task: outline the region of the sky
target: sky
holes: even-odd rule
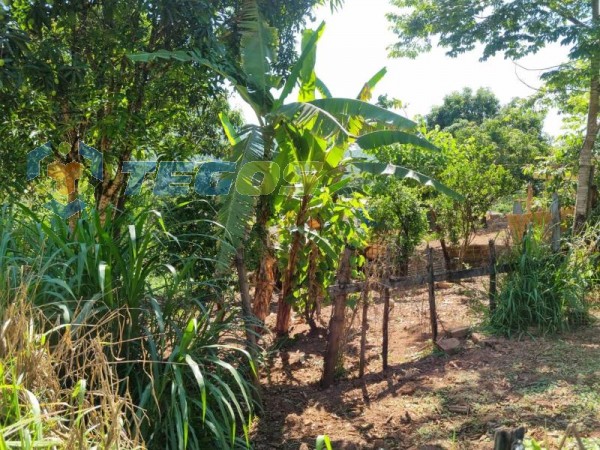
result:
[[[384,14],[395,10],[388,0],[346,0],[342,8],[332,13],[327,5],[316,10],[316,22],[310,27],[315,28],[323,19],[326,23],[325,32],[318,44],[316,72],[329,88],[333,95],[339,97],[356,97],[362,86],[368,79],[383,67],[387,67],[388,73],[374,91],[374,98],[382,94],[401,100],[405,106],[403,113],[409,117],[428,114],[432,106],[441,104],[445,95],[465,87],[476,89],[488,86],[504,104],[515,97],[526,97],[534,94],[541,83],[539,76],[542,72],[538,69],[557,65],[567,60],[567,49],[556,45],[518,61],[523,68],[517,67],[513,61],[504,59],[501,55],[480,63],[481,51],[475,50],[455,58],[447,57],[443,48],[434,48],[431,52],[414,59],[388,59],[388,48],[396,39]],[[560,133],[561,119],[555,112],[550,112],[544,128],[551,136]],[[234,99],[234,106],[241,107],[247,120],[252,120],[247,109],[243,108],[240,99]]]

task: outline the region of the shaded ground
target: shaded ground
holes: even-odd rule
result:
[[[493,430],[499,426],[526,425],[529,436],[555,445],[571,421],[579,420],[585,436],[600,439],[600,328],[596,325],[562,337],[501,341],[491,346],[477,346],[467,339],[460,354],[449,356],[432,350],[429,340],[427,298],[426,289],[395,295],[390,326],[390,369],[382,374],[380,354],[382,306],[376,297],[370,311],[368,370],[363,380],[357,379],[359,335],[353,333],[347,348],[344,370],[337,385],[327,390],[318,387],[325,345],[324,332],[317,336],[310,336],[306,325],[298,323],[294,326],[291,339],[283,347],[270,353],[270,365],[263,377],[265,412],[255,425],[253,441],[256,449],[298,449],[303,442],[313,449],[316,436],[327,433],[337,449],[471,448],[492,449]],[[481,322],[486,300],[484,280],[473,280],[437,290],[438,313],[443,328],[448,329],[462,325],[474,325]],[[323,327],[329,319],[330,309],[323,310]]]

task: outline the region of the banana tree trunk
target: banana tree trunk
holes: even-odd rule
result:
[[[284,273],[282,290],[279,298],[278,305],[276,328],[276,332],[278,336],[284,336],[288,334],[289,330],[293,299],[293,293],[296,283],[296,278],[297,272],[296,268],[299,252],[303,243],[303,237],[301,233],[297,231],[294,234],[291,245],[287,267]],[[306,194],[302,199],[296,222],[296,228],[302,227],[306,224],[308,206],[310,197]]]
[[[599,119],[600,107],[600,54],[592,56],[591,66],[590,97],[587,121],[587,130],[583,146],[579,156],[579,167],[575,211],[575,216],[573,226],[573,231],[577,232],[581,230],[589,214],[591,206],[591,187],[593,184],[593,152],[600,127]],[[600,23],[600,14],[598,0],[592,0],[593,14],[593,19],[595,24]]]
[[[317,246],[314,242],[310,243],[311,248],[309,257],[308,280],[309,285],[308,288],[308,295],[305,304],[305,318],[310,327],[312,333],[317,330],[317,325],[315,321],[315,314],[319,308],[319,300],[321,288],[319,281],[317,278],[317,272],[320,252]]]
[[[264,323],[269,313],[270,306],[275,283],[275,268],[276,260],[268,243],[266,248],[264,248],[259,263],[256,280],[255,293],[253,303],[253,312],[257,319]]]
[[[275,284],[275,278],[276,260],[268,230],[268,222],[272,213],[272,198],[263,196],[259,201],[255,229],[257,232],[260,243],[260,252],[253,303],[253,313],[263,324],[268,316]]]
[[[340,350],[342,346],[344,331],[347,295],[343,290],[334,295],[332,315],[330,321],[326,352],[324,358],[324,366],[321,381],[321,387],[328,388],[334,381],[337,366],[340,361]],[[350,248],[346,246],[342,254],[337,273],[337,282],[338,286],[343,286],[350,282],[351,274],[350,260],[352,252]]]
[[[256,354],[256,338],[253,329],[253,321],[251,305],[251,300],[249,292],[249,285],[247,277],[247,273],[243,249],[238,249],[236,254],[235,261],[241,298],[242,313],[246,332],[246,343],[247,349],[250,354],[254,358]]]

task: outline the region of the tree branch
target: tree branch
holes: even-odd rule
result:
[[[548,3],[546,6],[551,10],[578,27],[583,28],[589,28],[591,26],[573,16],[572,14],[564,10],[561,6],[554,3]]]

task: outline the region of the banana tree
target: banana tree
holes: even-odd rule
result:
[[[329,91],[314,72],[316,47],[311,47],[311,55],[303,62],[300,80],[299,101],[281,108],[290,111],[305,110],[306,105],[316,106],[332,116],[342,128],[331,136],[324,133],[315,133],[315,129],[321,131],[318,120],[295,121],[293,128],[288,124],[277,130],[276,137],[280,149],[275,161],[282,167],[289,167],[282,178],[300,188],[285,196],[280,190],[277,202],[277,215],[288,214],[290,208],[295,211],[294,232],[290,244],[283,251],[287,259],[283,275],[283,284],[278,304],[276,330],[279,335],[288,333],[292,306],[296,299],[299,255],[306,244],[310,247],[313,258],[318,257],[314,249],[328,245],[326,240],[308,226],[310,210],[318,211],[319,207],[313,203],[314,193],[338,186],[363,172],[406,179],[410,178],[454,197],[458,195],[431,178],[407,168],[382,163],[362,151],[396,143],[415,145],[430,151],[439,151],[436,147],[416,134],[414,123],[400,116],[367,103],[371,98],[373,89],[386,73],[385,68],[376,73],[362,88],[356,99],[331,98]],[[303,51],[312,35],[309,31],[304,34]],[[322,99],[316,99],[317,91],[321,93]]]
[[[236,131],[227,121],[223,120],[225,131],[232,145],[235,170],[229,175],[235,182],[235,187],[229,191],[219,213],[223,237],[218,259],[222,267],[229,267],[235,255],[239,257],[252,222],[262,244],[253,309],[263,321],[272,298],[274,282],[273,263],[274,254],[268,231],[268,225],[273,213],[273,204],[282,189],[288,192],[284,177],[279,177],[275,187],[257,198],[246,195],[256,190],[256,181],[247,164],[255,162],[276,163],[286,172],[288,165],[304,161],[320,162],[325,174],[350,165],[347,153],[352,144],[366,150],[396,143],[412,144],[431,150],[436,148],[415,133],[415,123],[395,113],[366,102],[371,88],[368,82],[358,99],[332,98],[324,85],[315,75],[316,45],[324,30],[323,22],[316,30],[306,30],[303,35],[301,53],[285,80],[274,75],[273,65],[277,57],[275,49],[275,32],[261,17],[255,0],[244,0],[241,24],[241,62],[233,65],[230,61],[209,61],[197,50],[171,52],[163,51],[151,54],[137,55],[136,59],[170,58],[207,66],[226,79],[255,112],[258,125],[250,125]],[[358,170],[413,179],[448,193],[452,192],[428,177],[412,170],[375,161],[362,159],[352,161],[352,165]],[[288,332],[291,307],[289,300],[294,283],[293,277],[294,259],[290,258],[279,303],[277,332],[284,335]],[[306,208],[311,196],[309,188],[298,212],[298,224],[306,218]],[[285,103],[296,86],[300,86],[298,102]],[[375,83],[383,74],[379,73],[370,83]],[[318,90],[324,98],[315,98]],[[299,245],[295,240],[291,250]],[[248,293],[243,293],[242,298],[247,298]]]

